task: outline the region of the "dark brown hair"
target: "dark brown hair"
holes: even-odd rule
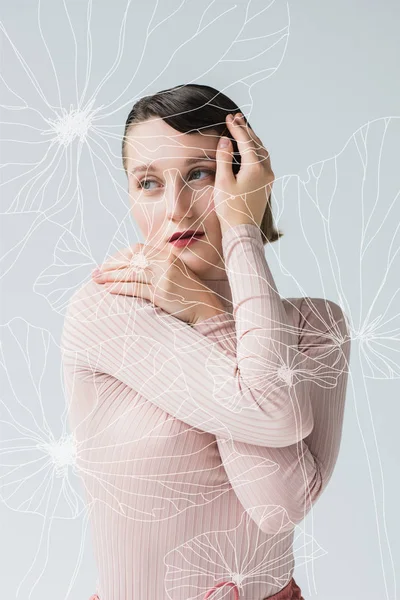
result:
[[[224,94],[209,86],[196,84],[185,84],[176,86],[142,98],[134,104],[127,118],[122,143],[122,159],[125,172],[127,172],[127,166],[126,145],[128,132],[131,125],[143,122],[153,117],[161,118],[174,129],[182,133],[200,133],[204,131],[214,130],[219,136],[225,135],[230,138],[233,145],[233,158],[232,167],[235,175],[239,171],[241,160],[237,144],[226,126],[225,120],[226,114],[241,112],[238,106]],[[264,244],[274,242],[284,234],[275,228],[272,213],[270,196],[265,210],[260,228]],[[245,116],[245,122],[250,125]]]

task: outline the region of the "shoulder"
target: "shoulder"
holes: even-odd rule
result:
[[[119,294],[112,294],[103,286],[90,279],[73,292],[67,304],[63,326],[63,335],[69,332],[79,332],[81,335],[90,330],[96,329],[104,322],[118,330],[117,323],[120,323],[121,319],[124,315],[129,317],[137,316],[137,309],[151,303],[141,298]]]
[[[87,339],[87,335],[98,311],[98,307],[101,303],[101,295],[105,291],[99,290],[100,286],[90,280],[85,282],[73,292],[67,304],[64,319],[61,337],[61,347],[64,349],[70,349],[75,350],[78,345],[78,341],[80,342]]]
[[[323,344],[334,341],[341,344],[349,338],[350,331],[349,326],[349,320],[345,312],[339,304],[329,299],[318,297],[311,297],[307,296],[305,297],[284,299],[285,308],[292,319],[293,325],[297,328],[299,335],[299,342],[305,344],[314,342],[316,340]]]
[[[146,310],[146,305],[153,306],[142,298],[118,294],[112,294],[103,286],[89,279],[73,292],[67,304],[61,335],[61,346],[65,351],[70,350],[74,352],[97,346],[115,337],[126,337],[127,330],[133,333],[139,312],[138,308],[143,306],[142,310]]]
[[[88,312],[93,309],[96,304],[99,300],[99,293],[101,293],[100,286],[96,284],[92,281],[88,280],[75,290],[71,296],[67,304],[66,317],[72,317],[70,316],[79,317],[80,312]]]
[[[66,312],[66,317],[74,317],[82,320],[94,318],[99,318],[102,316],[112,316],[112,314],[120,314],[124,306],[126,310],[132,311],[132,308],[142,306],[146,301],[140,298],[136,297],[110,293],[104,286],[90,279],[80,286],[71,296],[68,302]]]
[[[314,297],[302,297],[300,307],[301,315],[304,326],[308,326],[312,329],[325,332],[334,330],[348,336],[349,332],[348,318],[341,306],[337,303],[329,299]]]

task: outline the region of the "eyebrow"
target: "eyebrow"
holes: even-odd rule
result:
[[[156,163],[150,163],[146,165],[140,165],[130,170],[130,173],[133,174],[140,172],[153,172],[157,171]],[[196,163],[200,161],[210,161],[215,162],[216,158],[211,157],[203,155],[195,157],[188,158],[183,162],[187,166]]]

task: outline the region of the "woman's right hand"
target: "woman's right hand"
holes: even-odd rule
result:
[[[92,272],[92,277],[95,282],[104,286],[106,290],[112,294],[119,294],[144,298],[179,319],[190,324],[195,324],[214,315],[224,311],[224,306],[215,293],[203,283],[199,277],[178,257],[164,248],[160,249],[147,244],[137,243],[119,251],[97,269]],[[135,268],[135,262],[131,262],[139,253],[140,265],[145,258],[148,265]]]
[[[271,191],[274,178],[269,154],[256,134],[245,122],[243,117],[239,119],[233,119],[231,115],[227,115],[226,122],[230,132],[237,142],[241,158],[240,169],[235,178],[232,167],[232,160],[233,146],[231,140],[226,137],[220,138],[217,148],[216,158],[217,164],[213,195],[215,209],[221,224],[222,230],[241,223],[248,223],[260,226],[262,222],[263,217]],[[221,140],[227,140],[229,144],[225,147],[221,145]]]

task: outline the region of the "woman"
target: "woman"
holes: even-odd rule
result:
[[[244,117],[231,119],[241,111],[228,97],[209,87],[191,84],[172,88],[138,101],[127,119],[123,144],[123,164],[128,176],[132,212],[147,241],[121,250],[101,267],[70,299],[62,339],[65,380],[70,401],[70,422],[78,443],[78,463],[91,511],[91,525],[99,577],[96,600],[128,600],[228,598],[290,600],[303,598],[294,578],[293,532],[324,490],[332,474],[340,446],[350,350],[344,313],[336,303],[320,298],[280,298],[265,256],[264,244],[280,238],[273,225],[270,198],[273,176],[268,153]]]

